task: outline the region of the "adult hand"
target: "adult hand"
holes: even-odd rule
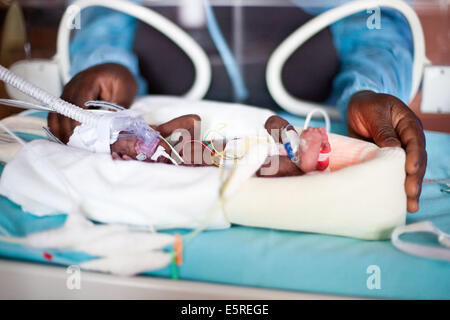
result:
[[[80,107],[85,108],[84,103],[90,100],[102,100],[118,104],[125,107],[129,107],[137,93],[137,83],[134,77],[128,69],[121,65],[113,63],[107,63],[91,67],[77,74],[65,85],[61,98]],[[75,127],[81,123],[53,112],[48,115],[48,126],[51,132],[64,143],[67,143]]]
[[[419,199],[421,191],[422,181],[425,173],[427,160],[427,154],[425,148],[426,144],[422,124],[418,117],[400,100],[392,95],[376,93],[371,91],[362,91],[353,95],[348,105],[347,112],[347,124],[349,133],[351,136],[374,141],[379,147],[402,147],[406,153],[406,160],[405,169],[406,173],[405,188],[407,196],[407,210],[410,212],[416,212],[419,208]]]

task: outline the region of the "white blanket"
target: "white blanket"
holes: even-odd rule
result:
[[[168,228],[195,228],[200,225],[205,214],[211,209],[218,199],[220,185],[219,170],[211,167],[196,168],[176,167],[171,165],[133,161],[114,161],[108,154],[98,154],[42,140],[35,140],[21,149],[5,168],[0,181],[0,193],[22,205],[23,209],[36,215],[45,215],[78,211],[84,214],[90,219],[106,223],[119,223],[152,226],[157,229]],[[210,228],[225,228],[230,225],[219,212],[210,223]]]
[[[42,140],[35,140],[21,149],[6,166],[0,180],[0,193],[21,205],[24,210],[37,215],[43,215],[78,212],[93,220],[105,223],[118,223],[152,227],[156,229],[181,228],[197,228],[204,225],[208,216],[214,216],[206,222],[209,229],[227,228],[231,225],[225,218],[220,205],[213,214],[212,211],[219,200],[219,193],[221,185],[220,172],[217,167],[176,167],[171,165],[133,161],[114,161],[109,154],[95,153]],[[197,113],[202,117],[202,131],[205,132],[225,122],[226,126],[220,133],[227,137],[232,137],[255,134],[262,131],[264,122],[273,113],[255,108],[212,102],[187,101],[183,99],[158,97],[142,100],[134,105],[133,109],[145,115],[145,119],[152,124],[157,124],[187,113]],[[256,160],[251,168],[243,166],[243,177],[249,177],[256,171],[264,159],[264,155],[259,154],[260,160]],[[236,184],[234,191],[240,186]],[[240,116],[236,117],[238,111]]]

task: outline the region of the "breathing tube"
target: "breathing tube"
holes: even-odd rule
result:
[[[156,150],[156,146],[159,142],[160,134],[149,126],[142,117],[131,116],[127,113],[117,112],[100,115],[81,108],[52,95],[15,74],[6,68],[0,65],[0,80],[14,87],[20,91],[52,109],[53,111],[101,131],[103,135],[109,136],[125,131],[136,136],[139,142],[139,154],[141,154],[138,160],[150,158]]]
[[[30,83],[12,72],[0,64],[0,80],[14,87],[23,93],[48,106],[53,110],[58,113],[81,123],[95,126],[98,122],[99,116],[74,105],[54,96],[42,89]]]

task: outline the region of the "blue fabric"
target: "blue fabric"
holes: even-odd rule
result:
[[[333,88],[327,104],[337,106],[341,114],[345,117],[345,112],[349,101],[353,94],[360,91],[367,90],[394,95],[408,105],[411,90],[412,80],[413,46],[412,34],[408,23],[401,13],[393,10],[380,8],[380,29],[369,29],[367,25],[368,19],[374,12],[362,12],[348,17],[331,25],[330,27],[340,62],[340,69],[333,82]],[[305,6],[308,1],[292,0],[294,4],[301,7],[309,13],[315,15],[322,13],[329,8],[320,5],[321,1]],[[345,4],[349,0],[336,0],[334,6]],[[405,1],[412,5],[413,1]]]
[[[333,90],[328,102],[337,106],[344,117],[347,105],[352,95],[363,90],[370,90],[375,92],[391,94],[402,100],[405,104],[409,103],[412,81],[412,73],[413,53],[411,32],[408,23],[400,14],[389,10],[381,10],[381,29],[370,29],[365,25],[368,18],[368,13],[357,14],[340,21],[331,26],[331,30],[340,61],[340,69],[333,82]]]
[[[147,84],[144,78],[140,75],[138,59],[132,51],[137,23],[136,19],[126,14],[113,10],[101,7],[91,7],[82,11],[80,21],[81,25],[70,44],[71,67],[70,72],[72,76],[94,65],[110,62],[121,64],[128,68],[135,77],[138,83],[138,95],[144,95],[147,91]],[[139,4],[141,0],[130,0]]]
[[[446,262],[415,257],[397,250],[387,241],[365,241],[341,237],[234,226],[227,230],[203,232],[186,245],[184,253],[184,263],[178,270],[180,279],[223,283],[259,287],[345,295],[390,298],[450,299],[450,263]],[[34,232],[60,227],[66,219],[65,214],[39,218],[21,210],[19,206],[4,197],[0,197],[0,235],[21,236]],[[450,233],[450,194],[441,192],[439,184],[424,182],[419,213],[408,214],[407,223],[430,220],[444,232]],[[0,258],[17,259],[66,265],[77,264],[93,258],[85,253],[72,251],[31,249],[20,245],[7,243],[0,241]],[[450,177],[450,135],[440,133],[426,132],[428,159],[426,179],[441,179]],[[369,275],[365,272],[370,265],[378,265],[381,271],[381,290],[369,290],[365,284]],[[145,274],[158,277],[171,277],[171,266],[158,271]],[[301,126],[305,120],[283,112],[282,116],[287,118],[294,125]],[[345,133],[344,122],[332,122],[332,132]],[[424,237],[404,240],[429,244],[437,241]],[[311,126],[323,125],[322,121],[312,120]],[[52,261],[46,259],[44,253],[51,253]],[[183,234],[188,231],[177,230]],[[44,113],[37,116],[45,117]]]
[[[366,24],[369,14],[365,12],[347,18],[332,25],[331,30],[340,61],[340,69],[333,83],[333,89],[326,104],[337,105],[341,113],[345,118],[345,111],[349,100],[354,93],[364,90],[391,94],[408,103],[412,79],[412,58],[413,54],[411,34],[408,24],[400,14],[391,10],[381,10],[381,30],[369,29]],[[91,8],[84,11],[81,20],[82,26],[71,43],[71,53],[72,61],[71,74],[73,75],[93,65],[108,62],[115,62],[125,65],[137,78],[139,87],[138,96],[147,93],[147,85],[144,79],[139,74],[137,57],[132,52],[136,22],[134,18],[121,13],[105,9]],[[292,2],[315,14],[325,9],[309,8],[304,6],[306,2],[298,0]],[[340,0],[335,4],[341,4],[349,0]]]

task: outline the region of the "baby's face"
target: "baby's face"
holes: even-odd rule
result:
[[[137,160],[136,157],[137,157],[136,144],[138,140],[137,137],[131,135],[126,137],[119,137],[115,143],[111,144],[110,148],[112,157],[115,160]],[[160,156],[155,162],[149,158],[146,159],[145,162],[154,162],[167,163],[171,163],[170,160],[164,157]],[[164,149],[170,153],[170,148],[166,142],[160,141],[158,145],[164,147]],[[120,132],[126,134],[128,132]]]
[[[130,136],[132,137],[121,137],[117,139],[117,141],[110,146],[111,152],[113,159],[118,159],[129,160],[136,159],[137,153],[135,149],[136,141],[137,143],[137,139],[138,138]]]

